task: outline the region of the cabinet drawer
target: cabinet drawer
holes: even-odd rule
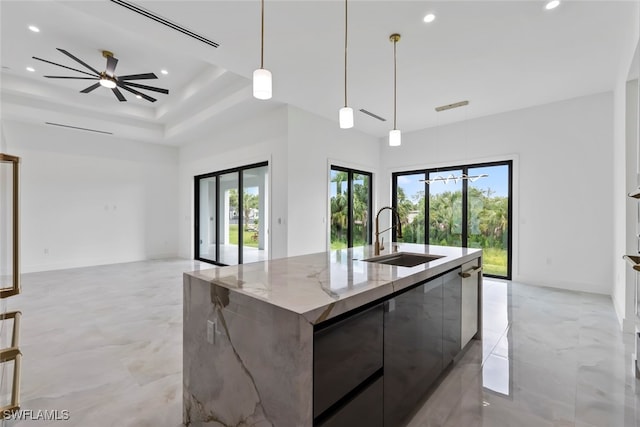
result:
[[[319,415],[376,372],[383,366],[383,309],[381,304],[318,331],[314,335],[314,418]]]
[[[375,427],[383,427],[383,407],[382,403],[383,395],[383,377],[381,377],[364,390],[342,408],[319,425],[321,427],[354,427],[358,426]]]

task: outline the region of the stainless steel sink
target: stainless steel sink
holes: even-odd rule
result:
[[[445,257],[440,255],[423,254],[403,252],[389,254],[361,260],[364,261],[406,267],[412,267]]]

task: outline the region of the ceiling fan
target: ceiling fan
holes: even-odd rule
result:
[[[80,59],[63,49],[58,48],[56,49],[82,65],[94,74],[39,58],[34,56],[33,59],[82,73],[93,77],[50,76],[45,74],[46,78],[68,79],[91,80],[98,80],[96,83],[80,91],[82,93],[88,93],[101,86],[111,89],[118,100],[122,102],[127,100],[118,88],[123,89],[139,97],[154,103],[156,99],[141,92],[135,89],[142,89],[167,94],[170,92],[166,89],[130,82],[134,80],[157,79],[158,77],[153,73],[136,74],[120,76],[115,76],[115,71],[118,61],[110,51],[102,51],[103,57],[106,58],[106,67],[105,71],[99,71],[89,65]]]

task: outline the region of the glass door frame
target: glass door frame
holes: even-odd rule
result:
[[[194,259],[216,265],[221,266],[226,266],[230,265],[219,262],[220,258],[220,214],[220,199],[219,195],[220,185],[219,176],[232,173],[238,173],[238,265],[243,264],[243,236],[244,218],[242,214],[243,210],[243,194],[244,188],[243,175],[243,171],[256,168],[269,166],[269,162],[265,161],[244,166],[194,176]],[[215,209],[216,214],[215,229],[216,240],[215,251],[215,260],[212,260],[200,257],[200,180],[215,177],[216,186]]]
[[[372,216],[373,206],[373,173],[331,164],[329,170],[329,180],[331,180],[331,172],[334,171],[343,172],[347,173],[347,248],[353,247],[353,178],[354,174],[363,175],[367,176],[369,179],[368,198],[367,235],[367,240],[366,244],[372,244],[372,230],[373,220]],[[329,226],[329,249],[331,246],[331,215],[328,222]],[[329,205],[331,200],[329,196]]]
[[[424,179],[428,178],[430,173],[439,172],[446,172],[456,170],[468,175],[468,170],[481,167],[504,166],[508,166],[508,206],[507,210],[508,214],[507,253],[507,276],[500,276],[489,274],[482,274],[486,277],[510,280],[512,276],[513,240],[513,160],[503,160],[490,162],[421,169],[416,170],[396,172],[392,173],[392,208],[397,209],[398,176],[409,175],[424,174]],[[462,246],[465,247],[468,243],[468,180],[462,180],[462,234],[461,232]],[[429,188],[429,184],[425,182],[424,185],[425,190],[424,235],[424,244],[429,244],[430,234],[430,226],[429,221],[430,215]],[[396,230],[392,229],[392,240],[397,241]]]

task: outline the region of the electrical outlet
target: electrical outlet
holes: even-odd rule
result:
[[[210,345],[214,343],[214,338],[215,322],[208,319],[207,324],[207,341]]]

